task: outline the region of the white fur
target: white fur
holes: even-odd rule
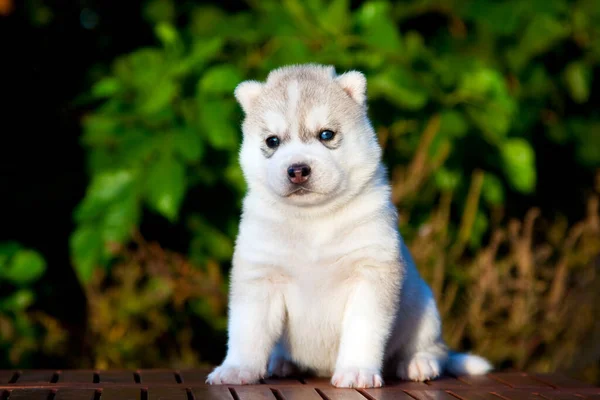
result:
[[[223,363],[210,374],[207,381],[213,384],[253,384],[266,375],[286,375],[298,370],[332,377],[332,384],[339,387],[375,387],[383,385],[383,369],[402,378],[421,381],[434,378],[444,372],[478,374],[487,372],[492,367],[481,357],[450,354],[441,337],[441,322],[431,290],[420,276],[397,228],[398,220],[381,160],[381,150],[366,114],[364,76],[356,71],[336,78],[329,67],[310,65],[284,68],[272,72],[246,115],[240,161],[249,189],[244,201],[242,218],[235,248],[231,278],[228,353]],[[289,136],[268,158],[260,150],[268,134],[260,127],[274,123],[276,113],[285,118],[285,130]],[[307,163],[312,170],[305,195],[289,195],[291,188],[286,172],[288,166],[297,162]],[[338,125],[339,147],[329,148],[318,140],[317,125],[324,120]],[[298,132],[302,129],[310,134],[301,138]]]
[[[264,115],[264,119],[267,126],[268,132],[276,134],[283,134],[287,127],[286,119],[283,115],[277,112],[272,110],[268,110]]]
[[[366,79],[363,74],[357,71],[349,71],[339,76],[337,80],[339,83],[354,100],[358,103],[362,105],[366,102],[366,86],[367,84]]]
[[[255,100],[260,94],[262,90],[263,85],[259,82],[255,81],[246,81],[239,84],[236,88],[234,94],[238,102],[242,108],[246,112],[250,112],[251,107]]]
[[[328,117],[329,111],[327,105],[320,105],[311,109],[308,114],[306,118],[306,122],[305,123],[308,129],[315,131],[326,127],[328,121]]]

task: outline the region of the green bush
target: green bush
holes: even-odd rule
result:
[[[78,226],[71,239],[73,262],[83,283],[89,280],[94,268],[111,264],[111,244],[126,244],[145,207],[173,222],[190,215],[179,215],[182,202],[190,189],[200,188],[207,193],[223,181],[238,204],[244,192],[244,183],[237,162],[240,113],[231,93],[237,84],[247,78],[263,79],[272,68],[294,63],[313,62],[337,65],[338,70],[359,69],[367,73],[371,115],[378,132],[385,132],[386,163],[393,168],[408,162],[416,150],[423,127],[430,114],[440,114],[440,130],[433,135],[427,156],[439,165],[424,196],[406,195],[424,210],[415,222],[425,219],[437,193],[451,190],[464,200],[469,182],[465,178],[475,168],[486,171],[482,194],[484,201],[477,213],[471,246],[477,248],[488,229],[490,208],[503,203],[507,189],[529,195],[536,187],[535,150],[532,145],[532,130],[541,129],[554,141],[575,145],[579,163],[594,169],[600,162],[599,116],[592,112],[566,115],[567,104],[585,104],[590,96],[593,69],[598,66],[600,6],[594,1],[498,2],[456,2],[449,6],[432,0],[395,3],[369,0],[353,11],[346,0],[300,2],[296,0],[251,2],[248,10],[229,15],[215,6],[176,7],[172,1],[157,0],[147,3],[145,15],[153,25],[159,46],[138,49],[115,60],[109,72],[94,84],[90,96],[104,101],[85,119],[83,143],[88,152],[88,167],[91,179],[87,194],[75,213]],[[189,251],[193,260],[202,263],[208,259],[227,260],[231,254],[237,215],[235,206],[210,206],[210,214],[228,215],[218,226],[197,214],[189,224],[195,237]],[[578,49],[575,58],[551,60],[568,45]],[[433,16],[442,20],[433,32],[418,21]],[[195,210],[209,212],[199,203]]]
[[[45,260],[35,251],[25,248],[16,242],[0,242],[0,360],[7,360],[13,365],[29,365],[31,357],[41,351],[51,354],[60,350],[65,338],[64,333],[56,320],[44,314],[37,312],[33,312],[30,308],[36,300],[36,295],[33,285],[44,275],[46,268]]]

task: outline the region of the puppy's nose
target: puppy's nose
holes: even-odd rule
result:
[[[303,183],[307,181],[311,171],[311,168],[306,164],[294,164],[289,167],[287,171],[289,180],[295,184],[299,184]]]

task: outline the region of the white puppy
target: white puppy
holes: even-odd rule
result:
[[[332,384],[339,387],[377,387],[383,385],[383,369],[403,379],[420,381],[432,379],[446,371],[456,375],[485,373],[492,368],[481,356],[450,353],[441,337],[441,322],[431,290],[420,276],[398,230],[397,212],[390,198],[390,189],[381,160],[381,149],[367,115],[366,98],[366,80],[363,74],[353,71],[337,76],[333,67],[309,64],[281,68],[271,72],[265,83],[245,81],[236,88],[235,95],[245,113],[240,161],[248,186],[231,272],[228,351],[224,362],[209,375],[207,381],[212,384],[251,384],[268,375],[285,376],[297,371],[332,377]]]

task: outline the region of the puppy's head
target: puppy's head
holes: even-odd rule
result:
[[[380,163],[381,150],[366,114],[366,78],[359,72],[353,71],[337,76],[333,67],[310,64],[280,68],[271,72],[265,82],[249,81],[242,82],[235,90],[235,96],[245,113],[243,125],[243,141],[240,157],[241,165],[250,190],[261,190],[288,204],[300,206],[317,206],[346,200],[359,192],[374,175]]]

